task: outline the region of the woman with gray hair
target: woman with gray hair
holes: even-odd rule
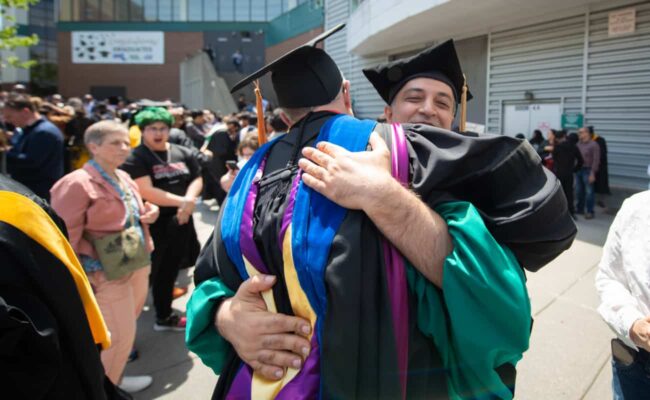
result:
[[[148,227],[158,218],[159,210],[157,206],[143,202],[138,187],[127,173],[118,169],[130,154],[130,146],[128,132],[124,126],[114,121],[102,121],[89,126],[84,135],[84,142],[92,157],[83,167],[64,176],[51,188],[51,205],[65,222],[71,244],[85,271],[111,335],[112,347],[102,352],[101,357],[106,374],[112,382],[124,390],[131,393],[142,390],[152,383],[151,376],[122,376],[130,352],[135,341],[136,321],[145,303],[150,267],[150,254],[153,250],[153,242]]]

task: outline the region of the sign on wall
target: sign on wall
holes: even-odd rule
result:
[[[562,116],[562,129],[581,129],[584,125],[584,115],[581,113],[563,113]]]
[[[77,31],[72,33],[72,63],[77,64],[164,64],[164,32],[112,31]]]
[[[635,8],[628,8],[609,13],[608,26],[608,37],[623,35],[627,34],[631,34],[635,32],[635,27],[636,19]]]

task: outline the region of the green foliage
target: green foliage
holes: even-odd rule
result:
[[[27,10],[32,5],[36,4],[40,0],[0,0],[0,18],[2,21],[2,29],[0,29],[0,50],[13,50],[19,47],[29,47],[37,44],[39,40],[37,35],[33,34],[29,36],[18,36],[18,29],[15,24],[16,20],[14,16],[8,13],[10,9],[18,9]],[[10,56],[5,59],[0,58],[0,69],[9,66],[20,68],[32,68],[37,62],[33,60],[21,60],[15,56]]]

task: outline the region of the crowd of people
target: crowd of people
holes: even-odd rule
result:
[[[604,196],[611,194],[609,186],[607,149],[606,139],[595,133],[593,126],[586,126],[579,129],[577,133],[573,132],[569,133],[565,130],[550,129],[545,139],[540,130],[535,130],[528,140],[542,159],[545,166],[555,173],[562,185],[572,215],[582,215],[586,219],[593,219],[595,215],[595,205],[605,208]],[[523,139],[524,135],[520,134],[519,138]]]
[[[222,203],[238,172],[258,147],[257,118],[243,103],[241,112],[223,117],[209,110],[188,110],[179,104],[142,102],[128,104],[122,100],[99,102],[89,96],[66,99],[56,94],[44,99],[28,94],[19,86],[17,91],[0,93],[3,172],[49,202],[52,208],[64,221],[70,243],[86,274],[112,339],[112,347],[101,352],[101,360],[108,378],[126,392],[134,393],[152,384],[151,376],[122,376],[127,362],[139,356],[134,346],[137,322],[150,287],[156,316],[153,330],[158,331],[185,331],[185,317],[172,311],[172,300],[186,293],[188,288],[174,286],[179,270],[193,266],[200,249],[192,215],[198,201],[205,200],[207,204]],[[275,137],[286,132],[287,127],[277,113],[269,112],[266,120],[269,136]],[[115,256],[114,248],[124,248],[123,260]]]

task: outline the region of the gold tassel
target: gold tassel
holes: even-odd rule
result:
[[[461,133],[466,131],[467,103],[467,98],[468,88],[466,78],[463,73],[464,83],[462,88],[461,103],[461,109],[459,129]]]
[[[260,147],[267,142],[266,128],[261,91],[260,92],[260,87],[259,80],[254,81],[255,89],[254,89],[256,100],[257,123],[258,137],[258,143]]]

